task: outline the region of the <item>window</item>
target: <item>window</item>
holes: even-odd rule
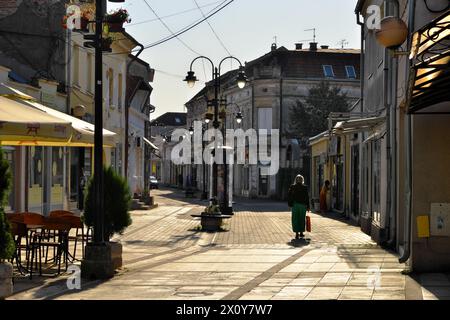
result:
[[[91,93],[93,93],[94,92],[93,87],[93,71],[93,54],[88,52],[87,55],[87,91]]]
[[[74,45],[72,54],[73,68],[73,84],[80,86],[79,85],[79,65],[80,67],[79,58],[79,54],[80,54],[79,50],[79,46]]]
[[[108,96],[109,94],[109,104],[110,106],[113,105],[114,87],[114,76],[113,69],[110,68],[108,72],[109,91]]]
[[[272,108],[258,108],[258,129],[268,129],[268,130],[272,129]]]
[[[119,110],[122,106],[122,92],[123,88],[122,81],[122,75],[120,72],[118,75],[118,104]]]
[[[334,76],[333,67],[330,65],[323,65],[324,76],[328,78],[334,78]]]
[[[354,79],[358,78],[356,76],[356,72],[354,66],[345,66],[346,72],[348,78]]]

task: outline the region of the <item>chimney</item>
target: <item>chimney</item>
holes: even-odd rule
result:
[[[300,43],[296,43],[295,46],[296,50],[302,50],[302,45],[304,44]]]
[[[321,49],[327,49],[330,47],[327,45],[321,45]]]
[[[277,44],[275,43],[274,42],[271,46],[271,51],[275,51],[277,48]]]
[[[310,46],[309,50],[312,51],[317,51],[317,44],[319,43],[315,42],[310,42]]]

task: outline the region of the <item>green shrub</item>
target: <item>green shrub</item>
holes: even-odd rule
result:
[[[15,248],[14,242],[10,230],[10,226],[6,218],[4,210],[4,206],[7,200],[9,194],[9,190],[11,186],[11,173],[9,169],[9,164],[7,160],[3,158],[3,152],[0,146],[0,261],[3,260],[11,259],[13,255]]]
[[[131,194],[126,180],[118,174],[110,167],[104,167],[104,174],[104,240],[107,241],[116,233],[121,234],[132,222],[129,211],[131,206]],[[84,221],[89,226],[93,226],[95,221],[94,188],[95,175],[90,180],[88,184],[85,200]]]

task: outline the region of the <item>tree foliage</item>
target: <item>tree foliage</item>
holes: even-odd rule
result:
[[[11,234],[10,226],[6,218],[4,210],[4,206],[7,200],[7,199],[11,185],[11,180],[12,178],[8,161],[3,158],[3,152],[0,146],[0,261],[12,258],[15,248],[13,238]]]
[[[317,85],[310,88],[308,96],[305,101],[297,100],[296,104],[290,108],[290,136],[303,140],[314,136],[328,129],[328,123],[327,118],[330,112],[347,112],[349,108],[348,99],[346,93],[342,92],[341,88],[336,86],[331,86],[329,82],[323,81]]]
[[[104,167],[104,238],[107,242],[115,233],[121,234],[132,222],[129,211],[131,206],[131,194],[126,179],[119,175],[110,167]],[[94,191],[95,175],[89,180],[85,202],[84,221],[89,226],[93,226],[95,219],[95,200]]]

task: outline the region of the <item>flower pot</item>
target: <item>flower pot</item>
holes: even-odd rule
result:
[[[219,230],[221,225],[222,225],[222,218],[218,217],[216,217],[213,215],[202,215],[201,220],[201,222],[202,230],[209,231],[215,231]]]
[[[125,22],[108,22],[108,28],[109,32],[120,32],[124,31],[123,24]]]
[[[13,284],[12,280],[13,276],[13,267],[11,263],[7,262],[1,262],[0,265],[0,300],[4,299],[9,296],[12,295],[13,291]]]

